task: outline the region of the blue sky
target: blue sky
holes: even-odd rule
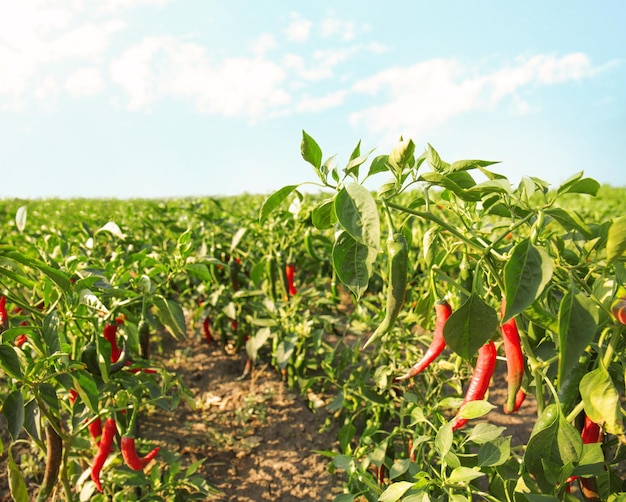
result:
[[[626,1],[530,0],[523,2],[398,0],[391,2],[365,0],[336,2],[172,0],[0,0],[0,197],[164,197],[272,192],[286,184],[315,180],[313,170],[300,158],[300,141],[303,128],[318,141],[326,157],[336,154],[339,166],[344,165],[359,139],[363,149],[385,154],[401,135],[412,138],[420,151],[430,142],[446,161],[474,158],[503,161],[497,169],[516,183],[522,175],[538,176],[555,185],[581,170],[601,182],[626,187]]]

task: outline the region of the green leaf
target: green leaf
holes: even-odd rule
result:
[[[334,207],[335,213],[339,222],[346,231],[359,243],[377,250],[380,249],[380,222],[379,215],[375,200],[370,192],[362,186],[356,183],[349,183],[337,193],[334,203]]]
[[[447,172],[451,165],[441,159],[438,153],[432,146],[433,145],[428,144],[426,154],[426,159],[428,163],[435,171],[442,172]]]
[[[460,160],[454,162],[450,165],[449,170],[451,172],[470,170],[478,168],[482,168],[497,164],[501,162],[499,161],[471,160]]]
[[[330,198],[319,203],[311,212],[312,222],[317,229],[323,230],[332,228],[337,220],[334,210],[334,198]]]
[[[622,434],[623,431],[619,393],[612,380],[607,370],[604,367],[600,366],[582,377],[579,388],[584,405],[585,412],[590,419],[596,423],[603,425],[608,433],[617,435]]]
[[[58,330],[59,328],[59,318],[57,312],[53,311],[45,317],[43,325],[43,337],[47,346],[46,349],[48,356],[60,350],[60,342]]]
[[[309,163],[319,171],[321,165],[322,157],[322,153],[321,149],[315,140],[308,134],[304,130],[302,131],[301,154],[303,159]]]
[[[155,295],[153,298],[153,303],[157,310],[157,314],[161,322],[172,336],[177,339],[180,335],[184,336],[186,333],[186,323],[183,311],[179,304],[160,295]]]
[[[82,400],[92,412],[97,413],[100,396],[96,382],[91,374],[84,370],[78,370],[71,373],[74,387]]]
[[[6,255],[23,264],[38,270],[48,277],[64,291],[67,291],[71,285],[69,277],[63,272],[57,268],[54,268],[38,260],[34,259],[16,251],[12,251]]]
[[[389,473],[389,479],[394,479],[402,475],[407,472],[411,464],[411,458],[404,458],[406,459],[401,459],[394,462],[391,467]]]
[[[368,173],[368,177],[382,172],[387,172],[389,169],[389,155],[381,155],[374,158],[371,163]]]
[[[17,230],[18,228],[19,233],[23,233],[23,231],[26,225],[27,219],[27,206],[22,206],[17,209],[15,218],[16,226]]]
[[[340,281],[358,298],[363,294],[367,288],[372,271],[372,264],[375,258],[376,253],[366,246],[356,241],[346,232],[342,231],[337,238],[332,249],[332,254],[333,266]]]
[[[510,458],[510,450],[511,436],[499,437],[482,445],[478,453],[478,465],[482,467],[503,465]]]
[[[20,380],[23,376],[22,372],[17,355],[13,347],[9,345],[2,344],[0,347],[0,365],[5,372],[12,377],[18,380]]]
[[[527,471],[536,477],[542,489],[553,488],[551,478],[558,479],[564,466],[578,461],[582,453],[582,440],[577,429],[567,422],[555,403],[545,408],[535,424],[524,455],[524,464]]]
[[[487,442],[493,441],[497,438],[499,438],[506,429],[506,427],[496,426],[489,423],[482,422],[475,425],[470,431],[468,439],[473,442],[477,444],[483,444]]]
[[[24,422],[23,427],[29,435],[41,448],[45,447],[41,439],[41,430],[40,411],[35,399],[31,399],[24,407]]]
[[[269,216],[291,193],[298,188],[299,185],[287,185],[275,192],[266,199],[263,204],[260,211],[259,216],[259,221],[261,224],[265,222]]]
[[[354,461],[352,457],[348,455],[338,455],[333,458],[333,463],[337,469],[345,470],[348,473],[352,473],[355,469],[355,465]]]
[[[599,314],[599,307],[588,297],[583,293],[571,288],[561,300],[558,314],[559,334],[558,383],[563,382],[567,374],[576,366],[581,355],[593,340],[597,329]]]
[[[18,466],[15,462],[11,448],[9,448],[7,457],[8,461],[9,481],[9,488],[14,501],[17,502],[28,502],[29,498],[26,485]]]
[[[618,217],[614,220],[609,228],[606,247],[607,259],[609,263],[619,259],[626,251],[626,215]]]
[[[466,403],[461,407],[458,413],[460,417],[469,419],[473,419],[481,417],[485,415],[497,407],[494,406],[486,400],[474,400]]]
[[[443,187],[456,195],[463,200],[476,202],[481,199],[481,194],[479,193],[467,191],[453,180],[450,176],[446,176],[436,172],[427,172],[420,175],[419,180],[435,185]]]
[[[485,476],[485,474],[475,469],[461,466],[454,469],[447,480],[448,483],[456,485],[459,484],[466,484],[480,477]]]
[[[246,342],[246,351],[248,356],[254,361],[257,360],[258,352],[270,337],[271,331],[269,327],[263,327],[258,330],[254,336],[250,336]]]
[[[90,307],[103,313],[108,314],[108,310],[106,307],[90,289],[85,288],[80,291],[79,296],[79,303],[86,305]]]
[[[497,315],[494,309],[484,302],[478,294],[472,293],[464,303],[447,320],[444,327],[444,337],[447,345],[459,356],[467,360],[471,359],[481,346],[491,338],[497,329],[498,322]]]
[[[185,266],[185,269],[189,275],[201,280],[202,281],[208,283],[212,283],[213,279],[208,268],[208,266],[202,263],[190,263]]]
[[[523,311],[535,301],[551,278],[553,270],[552,263],[546,252],[532,245],[530,239],[524,239],[515,246],[509,259],[504,268],[504,277],[506,296],[506,311],[502,321],[506,321]]]
[[[392,484],[382,493],[378,499],[379,502],[394,502],[400,500],[403,495],[410,489],[414,486],[414,483],[405,481],[401,481]]]
[[[447,455],[451,448],[453,443],[453,437],[452,422],[447,422],[441,426],[437,433],[435,440],[435,447],[441,459]]]
[[[600,188],[600,184],[595,180],[591,178],[586,178],[582,179],[583,171],[575,174],[563,183],[558,189],[557,193],[560,195],[566,193],[576,193],[587,194],[595,196]]]
[[[276,362],[281,370],[287,367],[288,364],[295,349],[295,342],[292,337],[281,340],[276,349]]]
[[[550,208],[545,210],[545,214],[551,217],[555,220],[567,231],[577,231],[583,235],[586,239],[591,239],[593,236],[591,231],[579,214],[572,210],[568,211],[561,208]]]
[[[355,498],[355,495],[349,494],[338,494],[333,500],[333,502],[354,502]]]
[[[402,140],[395,144],[390,153],[388,159],[389,164],[397,177],[400,177],[405,167],[410,167],[414,160],[415,143],[410,139],[408,140]]]
[[[3,404],[2,411],[7,421],[7,428],[14,442],[17,440],[22,430],[24,422],[24,402],[21,390],[15,390],[6,397]]]

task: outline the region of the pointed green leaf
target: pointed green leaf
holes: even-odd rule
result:
[[[502,465],[504,463],[510,458],[510,450],[511,436],[499,437],[482,445],[478,454],[478,465],[482,467]]]
[[[614,261],[623,256],[626,251],[626,215],[618,217],[614,220],[609,228],[607,239],[606,251],[607,255],[607,260],[609,263]]]
[[[504,276],[506,296],[506,310],[503,322],[522,312],[537,299],[551,278],[553,269],[551,260],[545,251],[532,245],[529,238],[521,241],[515,246],[509,260],[504,267]]]
[[[19,380],[23,377],[18,357],[13,347],[9,345],[2,344],[0,347],[0,365],[5,372],[12,377]]]
[[[601,366],[583,376],[580,382],[580,391],[586,413],[593,422],[603,425],[608,433],[620,435],[623,431],[619,393],[614,384],[608,372],[604,367]]]
[[[58,330],[59,328],[59,318],[57,312],[54,311],[48,314],[44,320],[43,329],[43,337],[46,343],[46,351],[48,355],[50,355],[60,350],[60,342]]]
[[[579,231],[586,239],[591,239],[592,235],[591,231],[579,214],[572,210],[568,211],[561,208],[550,208],[545,210],[545,214],[551,217],[561,225],[566,231]]]
[[[435,171],[440,172],[447,172],[450,167],[449,163],[443,161],[440,157],[437,151],[428,143],[426,154],[426,159],[428,163]]]
[[[97,413],[100,396],[96,382],[91,374],[84,370],[78,370],[71,373],[74,388],[77,392],[82,400],[92,412]]]
[[[368,247],[355,241],[347,232],[342,231],[336,240],[333,246],[332,253],[333,266],[340,281],[349,288],[358,299],[367,288],[372,270],[372,263],[375,256]]]
[[[378,250],[380,247],[380,222],[379,215],[375,200],[370,192],[362,186],[356,183],[349,183],[336,194],[334,205],[335,213],[339,222],[342,226],[357,242],[371,248]]]
[[[322,157],[322,153],[321,149],[315,140],[303,130],[302,132],[301,153],[303,159],[309,163],[318,170],[320,169],[321,165]]]
[[[414,161],[415,143],[410,139],[408,140],[402,140],[395,144],[390,153],[388,158],[389,164],[398,177],[402,172],[405,167],[410,167]]]
[[[186,322],[184,314],[179,304],[160,295],[155,295],[153,298],[154,307],[155,305],[159,319],[168,331],[174,338],[178,338],[178,336],[186,334]]]
[[[2,411],[7,421],[7,428],[14,442],[17,440],[22,430],[24,422],[24,402],[21,390],[15,390],[6,397],[3,404]]]
[[[497,328],[498,322],[497,315],[494,309],[484,302],[478,294],[472,293],[464,303],[447,320],[444,327],[444,337],[448,346],[461,357],[467,360],[471,359],[481,346],[493,336]]]
[[[404,494],[410,489],[414,486],[414,483],[405,481],[401,481],[392,484],[382,493],[378,499],[379,502],[395,502],[401,499]]]
[[[321,230],[332,228],[337,220],[334,210],[334,198],[330,198],[319,203],[311,212],[312,222],[315,227]]]
[[[440,458],[443,458],[447,455],[451,448],[453,443],[453,437],[452,422],[445,422],[437,432],[434,445]]]
[[[558,316],[559,328],[559,338],[558,383],[563,382],[567,374],[577,365],[579,358],[589,344],[593,341],[597,327],[599,315],[599,307],[585,294],[574,289],[570,289],[565,295],[560,303]]]
[[[288,185],[283,187],[275,192],[266,199],[261,208],[259,216],[259,222],[264,223],[272,212],[295,190],[297,189],[299,185]]]
[[[580,172],[575,174],[563,183],[558,189],[558,194],[560,195],[566,193],[576,193],[587,194],[595,196],[600,188],[600,184],[595,180],[591,178],[582,178],[583,172]]]
[[[378,173],[389,171],[389,159],[388,155],[380,155],[373,159],[368,172],[368,177]]]
[[[482,167],[487,167],[496,164],[500,163],[500,161],[471,160],[460,160],[452,163],[449,168],[450,172],[462,171],[474,169]]]
[[[582,441],[579,433],[576,428],[567,422],[556,405],[552,404],[546,407],[535,424],[524,455],[524,466],[529,473],[535,476],[541,487],[553,487],[552,479],[559,477],[563,466],[578,461],[582,453]]]
[[[455,468],[451,473],[447,481],[448,483],[453,484],[465,484],[470,482],[473,480],[486,475],[478,470],[472,468],[460,466]]]
[[[8,455],[9,487],[12,497],[15,502],[28,502],[29,498],[26,484],[19,468],[14,460],[11,448],[9,448]]]

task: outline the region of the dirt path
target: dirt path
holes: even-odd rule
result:
[[[253,369],[251,376],[239,380],[245,365],[245,355],[229,356],[218,346],[194,339],[174,345],[166,343],[161,358],[166,361],[168,367],[179,374],[192,392],[197,405],[195,411],[183,405],[169,415],[160,412],[142,422],[144,434],[174,450],[182,452],[191,462],[205,457],[205,462],[200,471],[211,484],[223,492],[224,496],[214,499],[228,501],[254,501],[279,500],[287,502],[305,500],[332,500],[337,493],[341,493],[339,477],[326,472],[327,458],[312,451],[332,449],[336,439],[336,429],[324,427],[327,417],[324,411],[312,412],[304,398],[289,391],[274,370],[262,365]]]

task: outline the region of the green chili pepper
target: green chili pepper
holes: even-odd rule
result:
[[[396,320],[401,310],[404,300],[407,283],[408,261],[408,246],[404,235],[400,233],[395,233],[387,242],[388,266],[388,278],[387,299],[385,316],[382,322],[366,342],[363,349],[380,337],[389,332]]]

